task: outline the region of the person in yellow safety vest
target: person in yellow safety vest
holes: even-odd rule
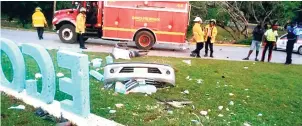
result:
[[[193,42],[196,42],[196,48],[195,50],[191,52],[190,56],[193,57],[200,57],[200,51],[203,47],[204,43],[204,37],[203,39],[204,33],[201,27],[202,19],[200,17],[196,17],[194,20],[195,23],[193,27]]]
[[[32,22],[33,28],[34,26],[37,30],[38,36],[40,40],[43,39],[43,34],[45,25],[47,28],[47,25],[48,27],[47,22],[44,15],[41,11],[42,9],[40,7],[36,7],[35,10],[34,14],[32,16]]]
[[[214,19],[212,19],[211,18],[210,23],[209,25],[206,25],[205,30],[204,39],[206,40],[205,47],[205,55],[203,56],[207,57],[208,55],[208,49],[210,46],[210,57],[214,58],[212,57],[214,57],[213,54],[213,44],[215,41],[217,35],[216,20]]]
[[[276,24],[273,24],[270,30],[269,28],[264,34],[264,39],[265,39],[263,52],[262,55],[261,62],[264,62],[265,57],[267,49],[269,48],[268,61],[269,62],[271,61],[273,48],[275,46],[277,39],[278,35],[277,31],[278,27]]]
[[[76,31],[78,38],[79,39],[77,39],[80,45],[80,48],[83,49],[88,49],[85,46],[83,35],[85,32],[86,25],[85,27],[86,21],[86,10],[83,6],[81,9],[80,7],[80,13],[77,15],[76,20]]]

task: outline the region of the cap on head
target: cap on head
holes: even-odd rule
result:
[[[215,19],[211,19],[210,22],[214,22],[212,23],[216,24],[216,20]]]
[[[273,24],[272,27],[274,29],[278,29],[278,25],[277,24]]]
[[[80,8],[80,12],[86,12],[86,8],[82,7]]]
[[[195,22],[199,22],[202,23],[202,19],[200,17],[196,17],[193,21]]]
[[[36,11],[39,10],[41,11],[42,9],[40,7],[36,7],[35,9]]]

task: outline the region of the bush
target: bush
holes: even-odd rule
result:
[[[251,37],[246,38],[248,39],[243,39],[236,41],[235,45],[236,44],[250,45],[251,43],[253,38]]]

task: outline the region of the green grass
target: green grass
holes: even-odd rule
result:
[[[302,84],[302,80],[301,65],[296,65],[284,66],[283,64],[267,63],[260,63],[231,61],[198,59],[192,59],[192,66],[183,63],[181,58],[151,57],[141,57],[132,59],[125,62],[141,61],[155,63],[170,64],[176,71],[176,87],[171,88],[159,89],[156,93],[146,97],[142,94],[114,95],[114,90],[102,90],[103,84],[90,76],[90,98],[91,112],[95,114],[118,122],[127,125],[154,125],[158,126],[163,125],[191,125],[191,120],[198,119],[193,113],[198,115],[204,125],[241,125],[245,122],[249,122],[253,125],[291,125],[302,125],[302,94],[301,90]],[[158,104],[156,98],[164,100],[175,99],[187,99],[192,101],[196,109],[192,109],[192,105],[177,109]],[[29,111],[27,116],[15,114],[19,111],[2,111],[1,114],[10,114],[2,122],[6,124],[18,124],[14,121],[18,115],[23,120],[29,118],[28,124],[34,125],[35,121],[29,120],[35,116]],[[27,79],[33,78],[35,73],[39,72],[37,65],[29,56],[25,57]],[[12,68],[6,56],[2,52],[2,67],[6,76],[11,79],[12,73]],[[61,72],[67,76],[71,76],[68,70],[58,68],[56,61],[56,51],[52,50],[50,52],[54,62],[56,73]],[[89,60],[96,58],[103,58],[109,54],[103,53],[85,53],[89,55]],[[71,97],[57,89],[55,99],[60,100]],[[7,100],[6,96],[0,95],[3,97],[2,104],[7,104],[2,110],[15,103]],[[200,110],[207,110],[212,109],[209,113],[209,120],[199,114]],[[118,110],[115,114],[109,114],[107,107]],[[123,108],[115,108],[116,103],[121,103],[126,106]],[[194,79],[204,79],[203,84],[197,84]],[[185,90],[189,90],[190,94],[185,95],[180,93]],[[185,80],[187,76],[193,77],[193,81]],[[217,107],[221,105],[225,107],[220,112]],[[173,115],[167,113],[167,109],[172,109]],[[234,106],[228,105],[230,101],[234,101]],[[256,116],[260,113],[264,115],[261,117]],[[218,117],[218,114],[223,114],[223,117]],[[234,96],[228,94],[233,92]],[[58,88],[58,78],[56,82]],[[225,110],[229,107],[230,111]],[[245,70],[243,67],[249,67]],[[42,125],[47,122],[41,122]]]

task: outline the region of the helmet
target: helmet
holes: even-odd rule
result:
[[[43,10],[39,7],[36,7],[35,10]]]
[[[80,8],[80,12],[86,12],[86,8],[82,7]]]
[[[200,22],[201,24],[202,20],[200,17],[197,17],[192,21],[196,22]]]
[[[210,22],[212,22],[216,24],[216,20],[215,19],[211,19]]]

